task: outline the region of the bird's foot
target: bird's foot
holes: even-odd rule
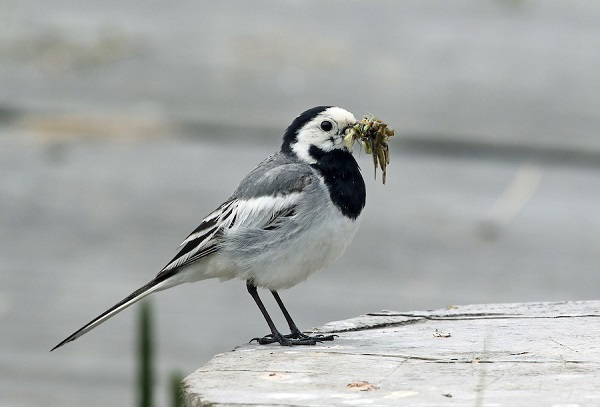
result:
[[[315,345],[320,342],[325,341],[332,341],[336,335],[332,335],[326,336],[322,335],[310,336],[304,334],[298,331],[287,335],[283,335],[279,334],[275,335],[271,334],[265,336],[261,338],[254,338],[249,342],[257,341],[258,344],[262,345],[274,343],[278,343],[283,346],[306,345]]]
[[[287,335],[284,336],[287,338],[296,339],[313,340],[318,342],[325,341],[333,341],[335,337],[339,336],[337,335],[327,335],[327,336],[320,334],[314,336],[310,336],[305,334],[298,330],[293,330],[291,334]]]

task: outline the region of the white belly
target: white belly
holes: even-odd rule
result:
[[[325,268],[334,262],[346,249],[351,242],[359,226],[359,219],[353,220],[340,216],[335,216],[323,221],[321,227],[315,230],[313,235],[306,234],[290,245],[290,249],[283,253],[272,253],[269,260],[263,265],[253,269],[248,275],[244,275],[243,278],[253,278],[255,285],[273,290],[288,288],[306,280],[310,274]]]
[[[289,288],[305,280],[311,274],[326,267],[336,260],[345,250],[352,240],[359,226],[360,218],[353,220],[343,216],[336,207],[330,206],[327,211],[322,211],[308,220],[304,219],[303,224],[310,223],[306,229],[298,233],[291,233],[283,227],[278,238],[274,239],[275,234],[258,230],[256,238],[245,236],[239,239],[229,237],[225,246],[214,254],[186,268],[179,282],[190,282],[210,278],[219,278],[223,280],[238,278],[245,280],[252,280],[256,286],[274,290]]]

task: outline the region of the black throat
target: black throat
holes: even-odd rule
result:
[[[311,165],[324,177],[324,181],[329,191],[331,199],[344,215],[352,219],[356,219],[360,214],[366,203],[366,190],[364,181],[360,172],[360,168],[352,154],[346,151],[335,149],[329,152],[324,151],[315,146],[311,146],[309,150],[309,154],[318,161]]]

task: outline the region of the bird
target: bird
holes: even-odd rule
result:
[[[352,113],[337,106],[317,106],[305,111],[295,118],[283,134],[281,148],[261,162],[243,178],[230,197],[215,210],[206,216],[181,244],[175,256],[153,279],[95,318],[55,346],[52,351],[80,337],[123,310],[151,294],[181,284],[216,278],[222,281],[238,278],[245,281],[247,289],[269,326],[271,334],[251,339],[262,345],[276,343],[284,346],[309,345],[333,340],[335,335],[307,335],[298,328],[281,300],[278,291],[289,288],[307,279],[309,275],[327,267],[345,251],[358,229],[362,212],[366,202],[366,190],[359,166],[344,138],[357,121]],[[277,329],[258,294],[258,287],[269,290],[277,303],[290,329],[290,334],[284,335]]]

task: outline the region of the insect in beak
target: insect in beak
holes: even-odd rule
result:
[[[344,143],[348,151],[351,151],[355,142],[358,141],[363,145],[364,149],[367,154],[372,154],[376,178],[376,173],[378,166],[382,171],[382,180],[385,185],[386,178],[386,168],[390,161],[390,157],[388,143],[388,138],[394,136],[394,130],[387,127],[387,123],[373,117],[364,117],[360,122],[344,130]]]

